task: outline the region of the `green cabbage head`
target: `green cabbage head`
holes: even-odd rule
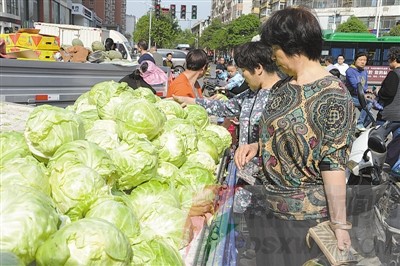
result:
[[[82,218],[93,202],[99,197],[110,195],[110,189],[106,184],[105,180],[98,172],[91,168],[82,164],[80,165],[75,165],[74,167],[66,168],[60,171],[53,170],[50,176],[50,183],[52,191],[52,197],[56,205],[60,212],[69,216],[72,220],[76,220]]]
[[[43,105],[34,108],[27,121],[24,135],[30,150],[33,154],[46,161],[52,156],[61,145],[75,140],[84,139],[85,135],[85,132],[83,124],[80,118],[73,112],[58,107],[47,105]]]
[[[14,131],[8,132],[0,132],[0,165],[6,164],[10,159],[19,158],[25,157],[31,154],[28,146],[25,140],[23,133]]]
[[[133,255],[132,265],[143,266],[157,266],[164,265],[183,266],[184,264],[182,257],[177,249],[166,241],[160,238],[155,238],[147,241],[143,241],[136,245],[132,245]]]
[[[112,224],[102,219],[94,218],[85,218],[67,225],[63,227],[49,238],[38,250],[36,257],[36,263],[38,266],[57,265],[83,265],[87,266],[108,265],[113,265],[120,266],[130,265],[132,258],[132,251],[128,238],[116,227]]]
[[[90,207],[88,211],[85,216],[85,218],[98,218],[103,219],[113,224],[119,229],[129,238],[132,243],[137,239],[140,233],[140,225],[138,220],[134,213],[131,205],[128,199],[124,200],[122,197],[116,196],[112,196],[114,197],[100,198],[94,203]]]
[[[209,123],[209,119],[207,111],[201,106],[199,105],[189,105],[187,106],[186,106],[185,110],[187,114],[186,120],[190,121],[196,128],[197,130],[201,130],[205,128]]]
[[[50,196],[50,188],[47,169],[45,166],[32,156],[28,156],[23,158],[17,158],[10,160],[4,165],[0,167],[1,174],[0,175],[0,183],[2,187],[5,186],[5,187],[16,186],[17,187],[22,185],[34,188]]]
[[[183,119],[187,117],[185,116],[187,115],[184,109],[178,103],[173,100],[166,99],[162,99],[164,100],[161,100],[156,103],[157,108],[158,108],[166,115],[167,119],[168,120],[172,118],[179,118]]]
[[[37,249],[54,233],[57,231],[57,227],[59,222],[59,218],[53,205],[50,197],[41,192],[29,187],[19,186],[1,187],[0,192],[0,250],[5,251],[10,251],[19,257],[26,266],[34,260]]]
[[[149,88],[143,87],[138,87],[137,89],[133,90],[133,97],[136,99],[144,99],[151,103],[156,103],[157,101],[156,96]]]
[[[173,164],[179,168],[186,160],[186,143],[182,136],[175,132],[171,131],[167,131],[163,133],[152,142],[158,150],[159,156],[159,160],[162,161],[169,162]]]
[[[145,134],[149,140],[154,139],[161,131],[164,125],[166,118],[164,114],[155,107],[155,105],[145,100],[134,100],[130,101],[125,101],[118,106],[117,110],[116,121],[118,126],[119,136],[125,131],[140,134]]]

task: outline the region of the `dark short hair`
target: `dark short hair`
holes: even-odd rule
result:
[[[166,56],[167,58],[170,54],[172,57],[172,53],[167,53]]]
[[[255,73],[255,69],[259,67],[260,64],[266,72],[271,73],[277,72],[278,68],[275,63],[272,59],[273,52],[271,46],[270,46],[259,41],[255,42],[249,42],[239,46],[235,48],[234,59],[238,67],[247,69],[251,74]]]
[[[227,64],[227,67],[231,66],[238,67],[234,60],[230,60]]]
[[[339,54],[337,57],[337,58],[342,57],[345,59],[344,55],[343,54]]]
[[[391,61],[397,61],[395,62],[400,63],[400,47],[398,46],[396,47],[391,47],[389,50],[388,55],[388,59]]]
[[[144,73],[147,71],[148,67],[148,63],[145,61],[144,61],[140,64],[140,68],[139,66],[141,72]]]
[[[368,54],[365,52],[358,52],[355,56],[354,61],[355,61],[360,57],[364,56],[367,57],[368,60]]]
[[[200,49],[194,49],[190,51],[189,51],[187,55],[186,56],[186,68],[189,70],[196,71],[200,70],[205,66],[206,66],[208,62],[207,55],[204,50]]]
[[[340,78],[340,74],[341,75],[339,70],[336,68],[334,68],[329,71],[329,72],[333,75],[339,78]]]
[[[326,56],[324,60],[330,63],[333,63],[333,57],[331,56]]]
[[[138,47],[144,50],[147,50],[148,49],[148,45],[146,41],[144,40],[140,40],[137,45]]]
[[[310,10],[305,7],[290,7],[276,11],[272,15],[263,25],[261,31],[261,41],[270,45],[278,45],[289,57],[297,54],[301,54],[307,57],[311,60],[319,60],[321,54],[323,41],[321,28],[317,19]]]

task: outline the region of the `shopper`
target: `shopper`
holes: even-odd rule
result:
[[[208,67],[208,63],[207,54],[201,49],[195,49],[188,52],[186,56],[186,70],[183,72],[176,78],[172,81],[168,88],[167,97],[178,96],[187,96],[193,98],[201,98],[202,96],[201,88],[198,82],[198,79],[202,78],[206,72]]]
[[[319,60],[322,48],[322,33],[318,21],[310,11],[303,7],[292,7],[274,12],[262,28],[261,41],[272,45],[274,58],[278,66],[287,74],[293,77],[290,81],[272,90],[260,121],[260,142],[240,146],[235,154],[235,163],[240,170],[259,152],[261,156],[264,173],[269,183],[265,186],[268,209],[257,228],[258,234],[257,265],[300,265],[322,253],[315,244],[310,250],[305,243],[305,238],[309,228],[324,220],[328,219],[338,227],[334,230],[339,250],[348,250],[351,245],[349,233],[344,229],[346,224],[346,186],[345,169],[352,142],[353,132],[354,110],[350,95],[338,78],[333,76],[320,65]]]

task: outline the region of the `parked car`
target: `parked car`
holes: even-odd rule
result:
[[[157,52],[162,55],[164,61],[166,59],[166,55],[169,53],[172,53],[172,61],[174,65],[174,72],[177,73],[183,72],[185,70],[186,62],[186,56],[188,52],[189,51],[174,49],[169,49],[159,48],[161,49],[157,49]]]

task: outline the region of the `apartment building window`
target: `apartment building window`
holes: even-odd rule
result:
[[[38,0],[25,0],[25,19],[28,21],[35,22],[39,20],[39,13],[38,4]]]
[[[64,6],[60,5],[60,22],[58,23],[63,24],[70,24],[71,10]]]
[[[389,29],[396,25],[396,17],[381,17],[380,26],[381,29]]]
[[[400,0],[382,0],[382,5],[385,6],[400,5]]]
[[[18,0],[6,0],[6,13],[15,15],[19,15],[19,4]]]
[[[56,3],[54,0],[52,2],[52,20],[51,18],[52,23],[60,23],[60,5],[57,1]]]

